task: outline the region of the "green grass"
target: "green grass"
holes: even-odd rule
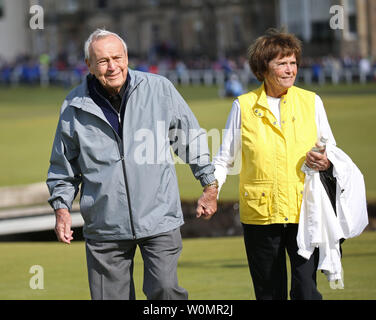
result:
[[[60,88],[51,88],[47,89],[26,87],[14,88],[0,88],[0,148],[1,152],[0,163],[1,172],[0,177],[0,186],[17,185],[43,181],[45,180],[48,168],[51,149],[58,118],[60,106],[67,92]]]
[[[0,186],[27,184],[45,180],[53,137],[55,132],[60,106],[68,90],[60,88],[19,87],[11,88],[0,87],[0,148],[1,152],[0,163]],[[375,165],[376,151],[374,122],[376,118],[376,83],[364,85],[355,84],[351,86],[345,85],[335,86],[331,85],[310,87],[322,97],[334,135],[340,148],[347,152],[364,174],[366,183],[368,200],[376,201],[376,169]],[[191,107],[202,127],[209,131],[214,128],[223,129],[232,104],[232,99],[218,99],[218,87],[187,86],[178,88]],[[188,166],[177,164],[177,169],[182,199],[196,199],[202,192],[199,183],[193,179]],[[238,200],[238,176],[230,176],[221,193],[221,200]],[[216,154],[217,148],[213,146],[212,152]]]
[[[41,243],[0,243],[1,262],[0,267],[0,300],[7,299],[46,299],[50,300],[63,299],[90,299],[87,276],[84,242],[73,242],[70,246],[52,242],[46,243]],[[183,251],[179,261],[178,270],[180,285],[188,290],[190,299],[209,300],[235,300],[254,299],[253,288],[247,265],[243,241],[242,237],[183,239]],[[376,298],[376,276],[374,272],[376,264],[376,232],[365,232],[359,237],[347,240],[343,246],[344,290],[335,290],[331,289],[324,275],[318,272],[318,287],[324,299],[367,299],[372,300]],[[135,271],[134,275],[137,299],[145,299],[142,289],[143,266],[139,251],[137,251],[135,262]],[[33,275],[29,271],[32,265],[39,265],[43,267],[44,273],[44,290],[30,289],[29,282]]]

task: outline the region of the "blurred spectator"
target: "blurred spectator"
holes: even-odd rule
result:
[[[237,97],[244,93],[243,87],[237,75],[235,74],[231,74],[229,78],[225,83],[225,96],[228,97]]]
[[[321,71],[322,67],[321,64],[317,58],[314,63],[312,65],[313,80],[318,82],[320,81]]]
[[[360,73],[366,75],[364,76],[368,76],[371,72],[371,64],[368,58],[364,57],[360,59],[359,64],[359,69]]]
[[[148,72],[156,74],[158,74],[158,66],[155,64],[151,64],[149,67]]]
[[[185,64],[182,60],[179,60],[175,65],[175,70],[176,70],[179,77],[183,75],[182,74],[186,72],[187,68]]]

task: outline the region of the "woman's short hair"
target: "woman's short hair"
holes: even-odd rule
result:
[[[273,28],[266,31],[265,34],[256,39],[254,43],[248,48],[248,60],[251,70],[259,81],[264,81],[264,76],[268,69],[268,65],[270,61],[279,56],[284,57],[295,54],[296,61],[298,66],[300,64],[302,48],[300,40],[295,35],[282,31]]]
[[[86,41],[84,46],[84,50],[85,60],[90,60],[90,47],[92,43],[93,42],[98,39],[110,36],[114,36],[118,38],[121,42],[123,44],[124,50],[126,53],[127,51],[127,46],[125,42],[118,34],[108,31],[107,30],[98,28],[93,32],[90,35]]]

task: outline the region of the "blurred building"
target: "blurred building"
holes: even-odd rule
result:
[[[132,54],[138,56],[153,58],[154,55],[178,55],[182,57],[190,55],[200,55],[204,54],[213,59],[225,54],[235,54],[244,53],[249,43],[267,28],[276,24],[276,12],[274,1],[255,0],[251,1],[229,0],[113,0],[84,0],[80,1],[66,0],[55,2],[48,1],[39,1],[45,9],[46,15],[46,30],[50,29],[58,31],[48,36],[46,31],[46,43],[50,42],[49,38],[57,38],[57,45],[60,50],[69,47],[81,48],[84,40],[96,27],[104,27],[108,30],[115,31],[124,37]]]
[[[82,58],[82,49],[84,41],[95,28],[102,27],[120,34],[127,41],[131,56],[153,59],[166,55],[180,57],[205,56],[209,59],[217,59],[223,56],[244,55],[249,44],[268,28],[286,26],[288,31],[295,33],[304,41],[304,56],[334,55],[338,56],[351,55],[376,57],[376,1],[372,0],[195,0],[64,0],[57,1],[43,0],[0,0],[0,56],[8,58],[18,53],[29,53],[38,54],[46,52],[53,58],[62,52],[66,52],[72,61]],[[34,4],[39,4],[44,10],[44,30],[31,30],[28,23],[30,18],[29,7]],[[344,29],[331,29],[329,22],[333,15],[329,9],[334,5],[341,5],[344,9]]]
[[[30,47],[30,40],[27,25],[28,1],[0,0],[0,58],[2,57],[7,60],[12,60],[16,55],[27,52]]]
[[[279,19],[278,24],[287,26],[289,31],[295,33],[305,42],[304,49],[306,55],[315,56],[332,54],[338,56],[352,56],[371,57],[376,60],[376,1],[372,0],[279,0]],[[330,20],[339,13],[335,10],[331,11],[336,6],[342,6],[343,10],[343,28],[333,29],[330,24]]]

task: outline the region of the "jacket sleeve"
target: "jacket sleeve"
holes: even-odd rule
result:
[[[72,132],[72,122],[69,110],[71,108],[65,108],[65,110],[61,113],[54,140],[52,150],[50,161],[50,165],[46,182],[50,193],[50,197],[48,201],[54,210],[61,208],[65,208],[71,211],[73,201],[78,192],[81,181],[81,176],[77,160],[79,153],[78,143],[76,143]]]
[[[315,119],[317,128],[318,140],[323,136],[327,137],[328,139],[328,143],[336,146],[336,142],[331,129],[325,110],[323,103],[321,99],[317,94],[315,97]]]
[[[211,163],[210,158],[210,154],[207,141],[207,135],[205,130],[201,128],[193,113],[187,104],[172,84],[170,84],[170,93],[172,105],[172,119],[170,124],[169,133],[170,144],[175,154],[186,163],[189,164],[193,174],[200,182],[202,186],[212,182],[215,180],[214,171],[214,167]]]
[[[233,103],[232,108],[228,117],[225,128],[223,136],[223,140],[219,150],[217,154],[213,159],[213,163],[215,167],[215,177],[217,178],[219,185],[219,192],[226,179],[227,175],[230,174],[234,175],[240,173],[241,161],[240,152],[241,154],[241,112],[239,102],[237,98]]]

